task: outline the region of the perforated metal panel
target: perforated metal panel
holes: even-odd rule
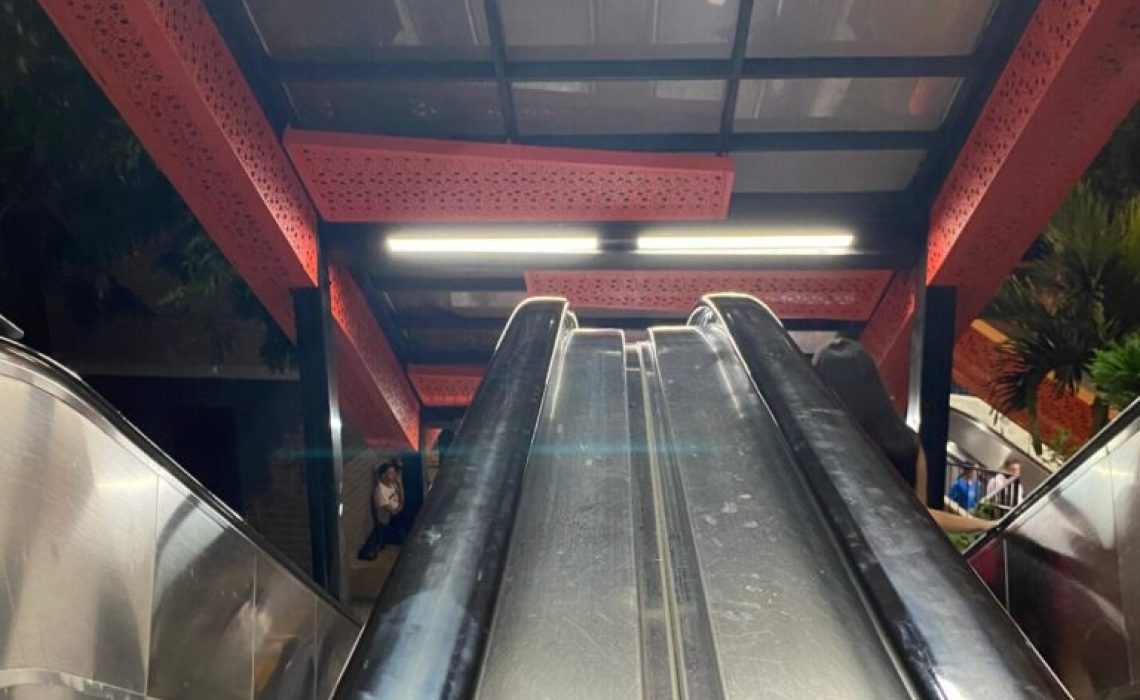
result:
[[[289,289],[316,281],[316,214],[240,71],[201,2],[197,0],[129,1],[106,3],[48,0],[41,3],[144,145],[230,261],[290,335],[293,327]]]
[[[70,0],[43,0],[42,5],[215,242],[290,337],[294,331],[291,288],[315,285],[317,264],[317,214],[228,49],[200,0],[127,0],[99,3]],[[342,402],[353,424],[373,441],[415,441],[419,407],[398,365],[392,375],[387,343],[351,280],[340,279],[334,293],[341,299],[337,319],[340,338]]]
[[[661,155],[451,142],[288,130],[283,142],[324,219],[337,222],[410,221],[535,221],[723,219],[726,215],[733,178],[732,159],[708,156]]]
[[[425,406],[438,407],[465,406],[469,404],[482,378],[484,368],[479,365],[414,365],[408,367],[408,376]]]
[[[1031,20],[947,179],[931,213],[928,279],[934,284],[958,284],[959,329],[976,316],[1045,225],[1050,216],[1140,94],[1140,4],[1126,0],[1044,0]]]
[[[406,447],[419,445],[419,403],[390,346],[374,319],[363,294],[347,270],[334,266],[330,270],[331,312],[337,325],[338,375],[342,410],[362,434],[366,442],[379,446]],[[377,405],[386,407],[386,411],[376,412]]]
[[[684,313],[692,309],[703,295],[715,292],[739,292],[753,295],[765,303],[781,318],[822,318],[840,320],[865,320],[872,312],[892,274],[885,270],[748,271],[700,271],[678,270],[644,271],[538,271],[525,273],[528,294],[566,297],[575,308],[619,308],[642,311],[664,311]]]

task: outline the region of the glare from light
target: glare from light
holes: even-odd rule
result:
[[[399,254],[408,253],[434,255],[467,254],[518,254],[531,255],[596,253],[599,249],[599,238],[592,232],[559,228],[544,234],[540,232],[493,234],[483,232],[475,233],[471,232],[393,233],[386,238],[387,249],[390,253]]]
[[[703,234],[692,230],[679,231],[668,233],[650,233],[639,236],[637,240],[638,253],[669,255],[842,255],[848,253],[854,241],[853,234],[841,230],[829,229],[825,232],[815,230],[798,233],[774,233],[768,234],[746,233],[727,234],[711,231]]]

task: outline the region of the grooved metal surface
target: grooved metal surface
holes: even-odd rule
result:
[[[565,338],[560,357],[552,375],[527,466],[495,616],[476,697],[500,700],[558,696],[618,700],[642,695],[633,512],[625,374],[625,351],[621,332],[577,330]]]

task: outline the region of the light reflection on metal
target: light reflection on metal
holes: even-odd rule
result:
[[[244,700],[260,697],[317,698],[318,685],[326,694],[336,669],[317,669],[318,658],[331,665],[343,662],[359,628],[341,610],[261,547],[261,539],[67,370],[15,344],[0,339],[0,543],[0,569],[7,595],[0,596],[0,696],[19,698],[115,697],[125,699],[191,697]],[[254,671],[255,652],[283,627],[288,642]],[[287,606],[270,605],[284,588],[292,592]],[[294,688],[284,696],[267,688]],[[301,674],[300,683],[282,683]]]

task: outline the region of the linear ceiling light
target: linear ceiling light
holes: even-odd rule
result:
[[[819,229],[774,229],[767,233],[753,228],[744,230],[731,228],[701,229],[675,229],[640,235],[637,240],[637,252],[648,254],[705,255],[841,255],[849,252],[855,238],[848,230],[835,228]]]
[[[486,230],[470,230],[396,231],[386,236],[386,246],[389,252],[436,255],[467,254],[585,254],[597,252],[599,248],[599,240],[597,234],[587,229],[558,228],[494,233]]]

